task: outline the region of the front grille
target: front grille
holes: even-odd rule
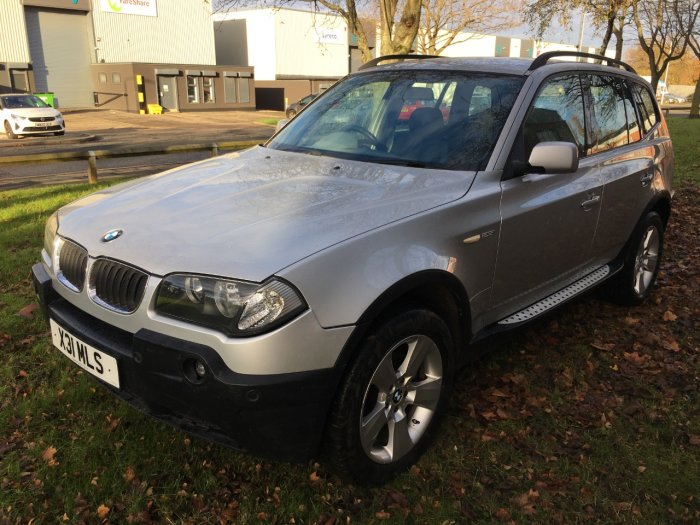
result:
[[[53,126],[39,127],[34,126],[26,127],[24,128],[23,132],[29,132],[60,131],[62,126],[58,125],[51,125]]]
[[[137,309],[143,297],[148,276],[146,273],[127,265],[108,259],[101,258],[95,261],[91,267],[89,284],[91,296],[98,304],[121,313],[131,313]]]
[[[80,246],[70,241],[64,240],[59,253],[57,278],[70,289],[77,292],[81,291],[84,285],[87,261],[88,257],[86,250]]]
[[[49,122],[54,121],[54,117],[31,117],[30,116],[29,121],[34,122]]]

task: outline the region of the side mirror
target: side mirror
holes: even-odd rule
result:
[[[543,142],[534,146],[528,161],[531,167],[542,170],[546,173],[559,174],[575,172],[578,168],[578,149],[576,145],[570,142]]]
[[[289,121],[289,119],[282,119],[277,122],[275,132],[277,132],[283,128]]]

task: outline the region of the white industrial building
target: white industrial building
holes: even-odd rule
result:
[[[214,14],[213,19],[217,64],[234,63],[255,67],[257,108],[284,109],[287,102],[293,102],[309,93],[322,91],[344,76],[349,73],[349,61],[350,38],[346,21],[342,17],[333,14],[282,8],[266,8],[247,10],[236,10]]]
[[[255,106],[252,91],[252,68],[217,67],[213,33],[211,27],[211,2],[202,0],[0,0],[0,91],[53,92],[59,107],[101,106],[137,111],[147,103],[158,103],[172,110],[187,110]],[[226,81],[231,78],[247,80]]]

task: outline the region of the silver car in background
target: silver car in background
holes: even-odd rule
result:
[[[650,87],[625,64],[598,56],[609,65],[552,60],[572,53],[553,52],[532,60],[392,57],[377,59],[332,87],[263,145],[103,190],[58,210],[47,223],[42,261],[33,267],[34,281],[57,348],[114,393],[153,416],[226,445],[284,459],[304,459],[323,451],[338,473],[363,481],[382,481],[413,464],[434,435],[457,371],[469,354],[469,343],[495,332],[514,328],[601,284],[611,299],[626,305],[640,304],[651,292],[662,253],[664,229],[670,214],[673,153],[666,126]],[[432,101],[414,107],[429,92]]]

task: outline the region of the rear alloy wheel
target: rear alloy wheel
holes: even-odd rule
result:
[[[452,383],[451,336],[444,322],[432,312],[425,310],[411,310],[393,318],[379,327],[367,340],[347,376],[334,405],[329,432],[331,459],[339,473],[363,482],[378,483],[409,467],[427,447],[446,402],[446,393]]]
[[[14,132],[9,121],[5,121],[4,123],[4,127],[6,134],[9,139],[16,139],[19,137]]]
[[[657,212],[650,212],[639,222],[630,240],[624,262],[624,268],[610,281],[609,290],[610,298],[615,302],[628,306],[634,306],[642,303],[650,294],[658,273],[663,249],[664,224]]]

